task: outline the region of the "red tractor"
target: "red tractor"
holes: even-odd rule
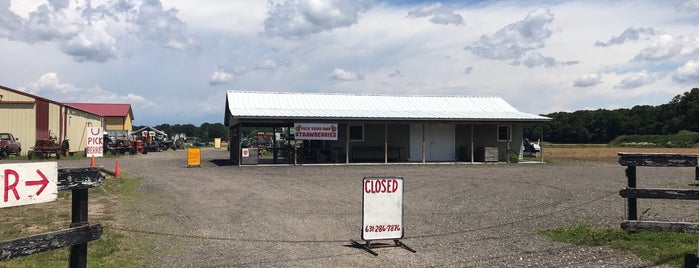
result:
[[[48,138],[46,139],[40,139],[35,141],[35,146],[28,151],[28,159],[32,159],[35,156],[42,158],[49,158],[51,154],[55,154],[56,159],[60,159],[60,156],[63,152],[60,144],[56,142],[56,138]]]

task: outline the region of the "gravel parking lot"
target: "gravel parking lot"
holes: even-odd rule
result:
[[[143,197],[131,213],[123,216],[119,225],[131,235],[139,237],[156,252],[143,261],[150,267],[543,267],[649,267],[645,263],[630,254],[602,247],[581,247],[552,241],[537,234],[538,230],[586,223],[598,226],[618,226],[624,216],[624,201],[617,193],[626,183],[623,166],[609,164],[431,164],[324,166],[234,166],[229,163],[226,150],[202,149],[202,168],[187,168],[186,151],[180,150],[119,158],[121,172],[145,178],[141,187]],[[418,251],[413,253],[400,248],[377,249],[377,257],[351,245],[350,239],[361,240],[362,208],[362,177],[379,175],[404,176],[404,243]],[[638,168],[639,187],[685,188],[695,182],[693,168]],[[699,220],[696,208],[689,203],[639,200],[639,212],[644,219]],[[114,159],[98,159],[98,165],[112,168]],[[71,162],[59,162],[62,166],[76,164]]]

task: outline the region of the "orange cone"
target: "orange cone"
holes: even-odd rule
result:
[[[116,161],[115,174],[115,178],[120,178],[120,172],[119,163],[117,159]]]
[[[91,167],[95,167],[96,166],[95,161],[95,159],[93,155],[91,161],[90,165]]]

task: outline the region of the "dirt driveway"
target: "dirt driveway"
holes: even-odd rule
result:
[[[609,164],[487,164],[308,166],[233,166],[228,163],[226,150],[203,149],[201,168],[186,168],[186,151],[153,153],[126,157],[119,160],[121,172],[143,177],[143,197],[119,225],[128,233],[140,238],[152,248],[155,254],[143,260],[150,267],[648,267],[636,257],[607,248],[575,246],[551,241],[537,234],[538,230],[587,223],[599,226],[618,226],[624,215],[624,201],[617,193],[626,183],[623,166]],[[377,175],[404,176],[404,243],[418,251],[414,253],[398,248],[379,249],[376,257],[351,245],[350,239],[361,239],[362,177]],[[639,168],[639,186],[684,187],[694,182],[694,170],[685,168]],[[696,208],[683,203],[652,205],[639,201],[639,211],[650,208],[641,216],[645,218],[697,220]],[[98,159],[98,165],[113,166],[113,159]]]

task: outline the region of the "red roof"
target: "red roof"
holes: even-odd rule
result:
[[[65,103],[65,105],[69,106],[105,117],[125,117],[130,114],[133,120],[133,117],[130,104],[119,104],[97,103]]]

